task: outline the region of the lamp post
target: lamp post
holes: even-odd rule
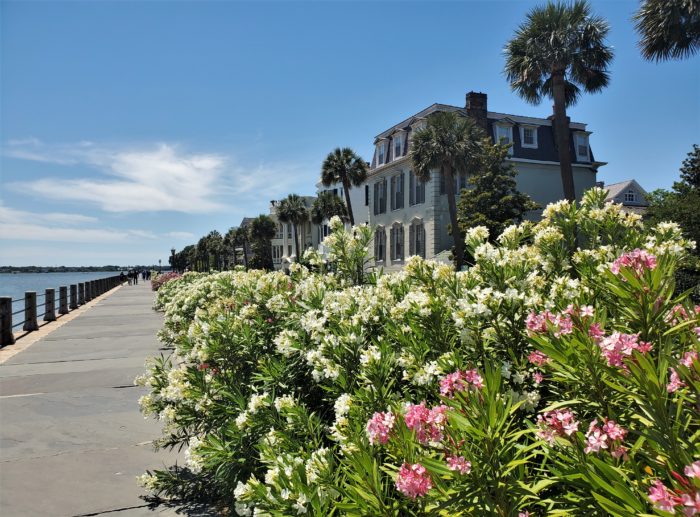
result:
[[[176,251],[175,248],[171,248],[171,267],[172,271],[176,271],[175,256]]]

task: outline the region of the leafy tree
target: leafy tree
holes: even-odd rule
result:
[[[221,269],[221,258],[223,254],[223,238],[219,232],[215,230],[213,230],[206,236],[208,253],[207,262],[207,269],[210,270],[212,265],[216,271]]]
[[[517,171],[512,162],[506,160],[508,152],[509,145],[491,144],[486,138],[482,144],[481,151],[478,156],[478,164],[475,172],[468,178],[471,188],[462,190],[461,196],[458,204],[458,215],[460,231],[464,234],[470,228],[481,225],[488,228],[491,240],[495,240],[498,235],[509,225],[516,222],[521,222],[525,213],[540,207],[527,196],[516,189],[516,179]]]
[[[575,192],[571,160],[570,129],[566,109],[576,103],[582,92],[591,93],[599,92],[609,84],[609,73],[607,69],[613,57],[612,47],[606,45],[605,40],[609,30],[607,22],[601,17],[592,16],[590,7],[585,0],[577,0],[572,3],[556,2],[533,8],[528,14],[525,22],[517,30],[513,39],[507,43],[504,50],[506,55],[505,73],[512,89],[528,102],[538,105],[544,96],[554,100],[554,126],[564,194],[569,201],[575,200]]]
[[[238,227],[231,227],[227,232],[224,238],[224,250],[226,267],[230,267],[230,262],[232,258],[233,267],[238,264],[237,250],[238,250]]]
[[[311,208],[310,219],[315,224],[321,224],[323,220],[327,220],[336,215],[346,222],[348,219],[348,212],[345,203],[337,196],[330,192],[321,192],[314,201]]]
[[[208,241],[207,236],[202,236],[199,240],[196,246],[196,256],[195,269],[198,271],[209,271],[209,258]]]
[[[329,186],[335,183],[342,183],[344,191],[348,217],[351,225],[355,225],[350,197],[350,190],[351,186],[359,186],[366,180],[368,173],[368,167],[366,162],[351,149],[347,148],[337,148],[328,155],[322,164],[321,177],[321,181],[324,186]]]
[[[461,269],[463,262],[464,239],[459,229],[455,193],[455,173],[470,172],[473,167],[473,158],[478,152],[479,143],[484,137],[483,132],[472,119],[459,115],[454,112],[436,112],[428,116],[426,127],[416,132],[413,138],[410,154],[416,177],[422,181],[428,181],[432,170],[438,170],[446,187],[451,225],[451,232],[454,241],[455,255],[455,266],[457,270]]]
[[[634,16],[635,27],[641,38],[639,45],[644,58],[655,61],[686,58],[695,54],[700,48],[700,2],[696,0],[644,0],[639,10]]]
[[[254,255],[251,264],[253,268],[271,270],[275,268],[272,259],[271,239],[276,235],[276,224],[269,216],[262,214],[251,221],[249,228],[249,235]]]
[[[294,236],[295,251],[297,258],[297,262],[301,257],[298,227],[309,220],[309,212],[306,206],[304,199],[300,196],[296,194],[290,194],[284,199],[280,201],[277,206],[277,216],[281,222],[292,224]]]
[[[692,151],[689,152],[680,169],[680,181],[674,183],[671,191],[659,189],[651,193],[649,197],[650,205],[646,214],[647,221],[653,224],[664,221],[674,221],[680,225],[686,237],[700,244],[700,149],[699,145],[694,145]]]

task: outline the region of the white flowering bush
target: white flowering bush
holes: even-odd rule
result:
[[[401,272],[389,275],[367,270],[367,247],[373,235],[367,226],[346,232],[339,224],[325,243],[333,260],[327,264],[311,253],[308,266],[292,265],[290,274],[244,271],[185,276],[162,285],[156,305],[166,310],[161,338],[173,354],[150,361],[138,382],[150,389],[141,401],[142,411],[163,421],[162,447],[186,447],[186,466],[148,473],[140,480],[150,490],[164,496],[206,499],[237,515],[562,515],[700,512],[700,416],[698,412],[700,310],[674,289],[673,272],[693,244],[683,240],[675,224],[646,229],[637,217],[605,202],[602,190],[589,190],[579,206],[564,201],[547,207],[541,222],[508,227],[493,243],[484,227],[468,231],[465,242],[475,262],[464,271],[411,256]]]

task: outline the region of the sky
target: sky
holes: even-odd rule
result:
[[[313,195],[324,156],[337,146],[349,146],[370,161],[375,135],[435,102],[463,106],[468,90],[486,92],[490,111],[540,117],[551,115],[551,100],[533,107],[513,93],[504,77],[502,48],[536,2],[524,1],[346,1],[283,2],[193,1],[0,1],[0,265],[43,265],[166,264],[172,248],[180,249],[214,229],[224,233],[243,218],[269,212],[269,201],[293,193]],[[647,190],[670,187],[686,154],[700,141],[700,57],[658,64],[641,59],[631,20],[637,1],[591,1],[593,10],[611,24],[609,43],[615,48],[611,85],[598,95],[586,95],[568,112],[572,120],[587,123],[595,159],[609,163],[597,175],[606,184],[634,178]]]

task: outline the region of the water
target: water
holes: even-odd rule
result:
[[[54,288],[57,300],[59,293],[59,287],[112,276],[119,275],[119,271],[109,272],[66,272],[44,273],[0,273],[0,296],[10,296],[13,300],[13,312],[24,308],[24,291],[37,291],[37,304],[44,303],[44,294],[46,288]],[[13,318],[17,320],[22,318],[21,313]],[[43,307],[39,307],[38,313],[43,314]]]

